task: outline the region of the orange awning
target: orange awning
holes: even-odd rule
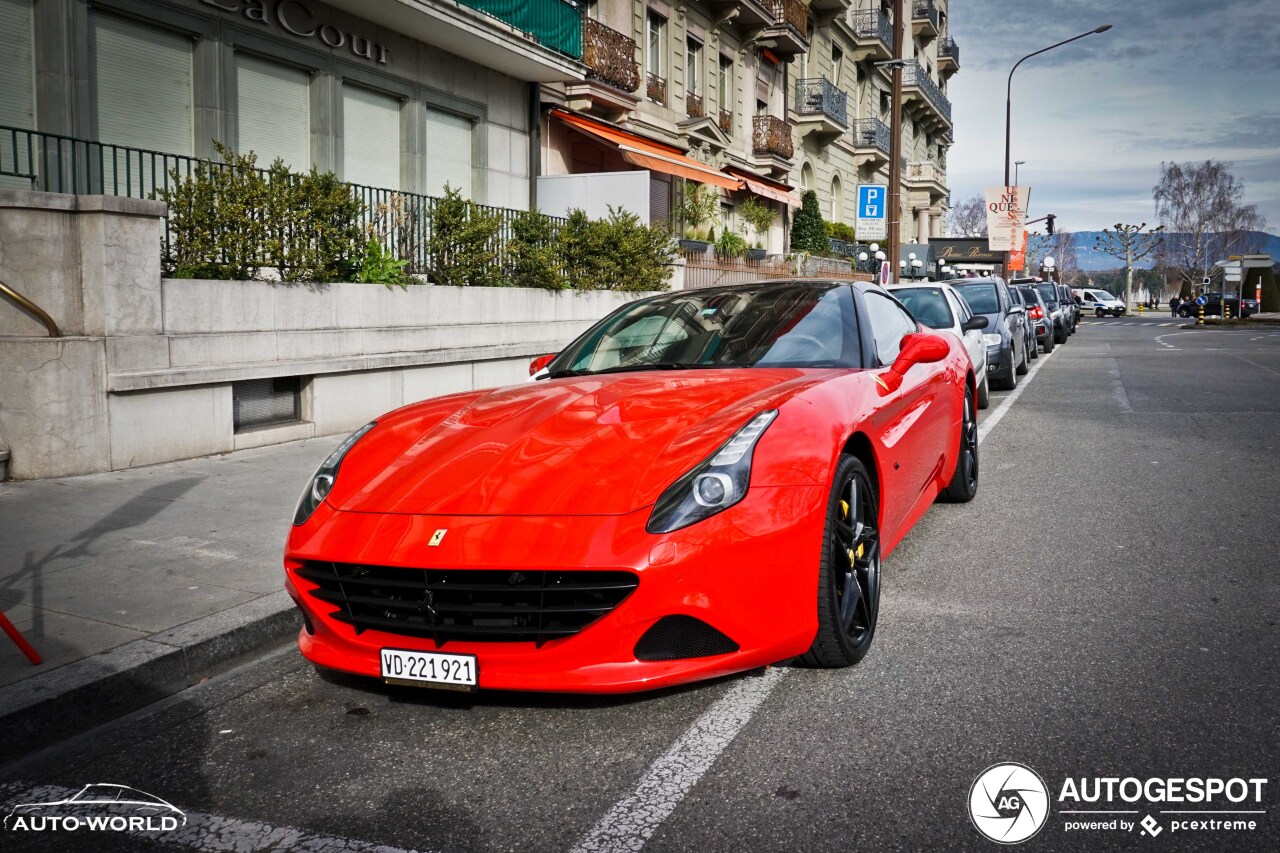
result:
[[[792,206],[801,206],[800,202],[793,190],[785,185],[769,181],[757,176],[753,176],[733,170],[734,177],[738,177],[745,183],[748,190],[757,195]]]
[[[686,156],[673,146],[667,146],[580,116],[554,108],[551,114],[578,130],[584,132],[616,146],[626,161],[639,167],[672,175],[734,191],[742,188],[742,181],[728,176],[706,165]]]

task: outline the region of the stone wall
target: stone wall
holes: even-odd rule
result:
[[[37,478],[113,470],[350,430],[387,410],[431,396],[525,381],[530,358],[557,350],[596,320],[640,294],[552,292],[517,288],[390,287],[348,283],[322,285],[161,279],[158,266],[163,204],[138,200],[0,191],[0,279],[51,313],[66,337],[48,338],[42,323],[0,297],[0,439],[11,445],[10,477]],[[302,377],[301,422],[237,433],[233,427],[232,383],[281,375]]]

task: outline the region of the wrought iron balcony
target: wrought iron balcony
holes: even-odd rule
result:
[[[508,24],[543,46],[578,60],[583,60],[584,17],[581,5],[567,0],[532,0],[520,3],[512,3],[507,0],[459,0],[462,4]]]
[[[788,160],[793,157],[794,149],[791,125],[784,120],[767,114],[758,114],[753,117],[753,153],[762,156],[770,156]]]
[[[858,41],[872,48],[874,60],[894,58],[896,42],[894,30],[887,16],[879,9],[850,13],[850,24]]]
[[[889,127],[884,122],[877,118],[866,118],[855,120],[852,131],[855,149],[874,149],[884,154],[886,159],[890,150],[891,144],[891,135]]]
[[[936,37],[940,32],[940,20],[938,10],[933,0],[914,0],[912,8],[912,30],[914,35],[923,37],[926,43]]]
[[[640,79],[639,66],[636,60],[636,41],[590,18],[583,18],[583,61],[587,68],[588,77],[596,79],[627,92],[633,93],[638,90]]]
[[[667,102],[667,79],[650,73],[646,75],[646,95],[647,99],[658,104],[665,106]]]
[[[704,105],[702,96],[692,92],[686,93],[686,112],[688,117],[695,118],[699,118],[705,116]]]
[[[847,94],[836,87],[824,77],[797,79],[794,106],[795,111],[802,115],[823,115],[842,126],[847,125]]]
[[[722,131],[728,135],[732,135],[734,124],[735,115],[731,110],[719,109],[719,126]]]
[[[946,126],[951,126],[951,103],[925,69],[916,60],[910,60],[904,64],[902,71],[902,83],[906,97],[911,98],[915,91],[923,95],[923,101],[929,105]]]
[[[940,41],[938,47],[938,65],[939,71],[948,75],[952,74],[959,69],[960,61],[960,53],[958,45],[953,37],[947,36]]]
[[[773,50],[778,53],[791,55],[806,52],[809,47],[809,8],[798,0],[775,0],[772,4],[773,22],[765,27],[761,34],[763,38],[774,42]]]

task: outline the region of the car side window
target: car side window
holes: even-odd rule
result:
[[[946,291],[947,300],[951,306],[953,311],[959,319],[961,325],[971,319],[973,315],[967,304],[963,300],[958,298],[951,291]]]
[[[998,297],[1002,311],[1007,311],[1012,304],[1011,297],[1007,286],[1003,281],[997,280],[995,284]]]
[[[890,366],[899,354],[902,337],[917,331],[917,325],[908,312],[892,299],[874,291],[867,291],[865,297],[868,319],[878,358],[882,366]]]

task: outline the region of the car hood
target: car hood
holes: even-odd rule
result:
[[[714,369],[689,371],[652,371],[548,380],[427,401],[387,415],[347,455],[328,501],[339,510],[355,512],[463,515],[619,515],[653,503],[666,487],[704,459],[759,411],[770,409],[833,372],[795,369]]]

